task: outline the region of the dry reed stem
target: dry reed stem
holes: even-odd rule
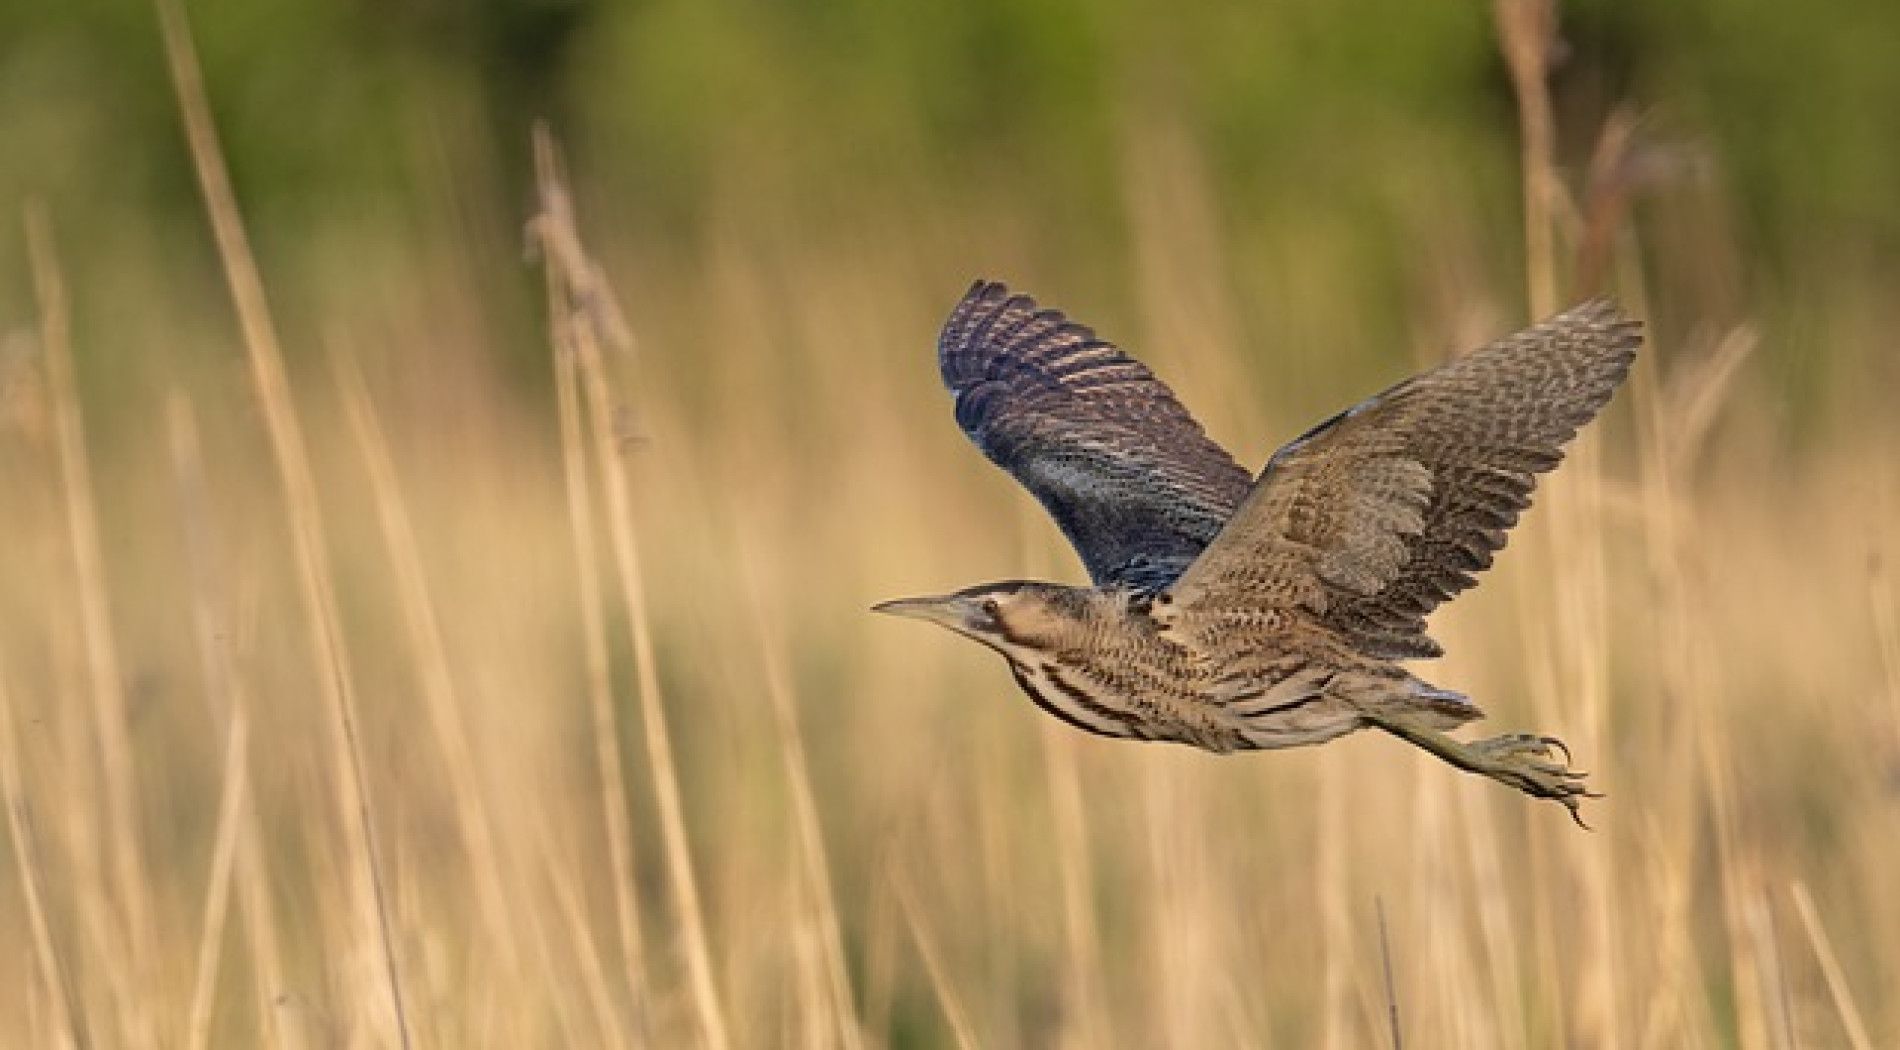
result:
[[[1759,335],[1751,325],[1741,325],[1730,330],[1702,360],[1687,368],[1667,386],[1667,404],[1662,406],[1671,422],[1659,432],[1669,441],[1664,453],[1672,478],[1687,479],[1705,446],[1721,410],[1725,406],[1734,381],[1759,344]]]
[[[1189,972],[1187,914],[1183,899],[1192,891],[1181,852],[1186,845],[1180,814],[1188,811],[1180,797],[1177,771],[1164,759],[1144,763],[1138,771],[1140,800],[1145,828],[1140,942],[1155,972],[1145,991],[1144,1004],[1153,1023],[1147,1037],[1159,1046],[1199,1045],[1194,1037],[1196,975]]]
[[[50,721],[32,720],[39,751],[56,759],[42,774],[44,794],[76,808],[86,819],[57,820],[43,829],[36,822],[28,825],[43,858],[41,872],[55,871],[60,877],[42,884],[49,913],[58,924],[60,890],[66,889],[72,924],[62,941],[72,991],[84,1014],[94,1018],[94,1028],[119,1042],[130,1041],[133,988],[124,965],[124,942],[116,930],[116,898],[104,841],[110,831],[99,817],[106,803],[99,796],[90,704],[54,704]],[[70,624],[61,622],[55,660],[38,690],[50,696],[84,696],[85,690],[83,649]],[[61,518],[44,541],[44,548],[56,558],[66,538]]]
[[[1492,1011],[1502,1031],[1515,1037],[1507,1043],[1523,1043],[1530,1037],[1524,1014],[1516,924],[1513,918],[1488,797],[1468,792],[1461,794],[1467,854],[1471,865],[1471,884],[1493,997]]]
[[[51,929],[47,911],[44,872],[30,810],[25,793],[15,734],[13,712],[3,669],[0,669],[0,789],[3,793],[7,819],[14,847],[13,852],[27,911],[36,967],[48,990],[67,1045],[82,1050],[91,1044],[68,966]]]
[[[676,770],[663,702],[645,598],[630,486],[614,428],[613,401],[598,338],[627,339],[626,329],[617,322],[608,291],[583,248],[573,221],[570,199],[558,171],[552,141],[544,130],[537,129],[536,152],[543,211],[536,222],[550,269],[558,268],[565,297],[550,304],[552,310],[572,310],[575,322],[567,330],[572,344],[565,349],[577,358],[580,382],[594,444],[595,465],[606,491],[609,532],[634,658],[635,677],[660,823],[664,855],[685,950],[691,992],[705,1044],[723,1050],[729,1040],[714,978],[696,878],[693,872]],[[617,349],[631,351],[629,341],[615,344]]]
[[[631,825],[618,718],[612,695],[605,615],[594,525],[594,501],[588,476],[575,355],[558,347],[555,356],[556,381],[564,474],[580,598],[586,682],[609,851],[621,951],[632,996],[640,1010],[645,1000],[644,956],[634,878]],[[550,323],[559,328],[567,323],[564,309],[551,309]],[[559,280],[550,271],[551,297]],[[568,345],[564,336],[557,334],[557,347]]]
[[[247,765],[248,729],[243,710],[232,710],[228,733],[221,799],[197,958],[196,975],[190,1002],[185,1046],[194,1050],[208,1046],[220,965],[235,857],[248,801]]]
[[[1700,623],[1693,561],[1704,529],[1684,495],[1695,450],[1707,429],[1706,421],[1744,353],[1741,341],[1730,338],[1707,369],[1686,368],[1666,379],[1656,367],[1639,367],[1631,378],[1640,478],[1637,495],[1659,631],[1658,692],[1682,701],[1670,706],[1676,717],[1662,729],[1672,737],[1662,753],[1685,756],[1672,765],[1673,777],[1654,802],[1657,825],[1691,826],[1701,819],[1700,808],[1710,805],[1719,830],[1726,824],[1726,791],[1712,757],[1726,738],[1726,721],[1701,702],[1718,691],[1701,637],[1693,628]],[[1677,1046],[1692,1034],[1715,1027],[1699,992],[1705,981],[1684,910],[1696,892],[1695,836],[1677,836],[1673,843],[1659,831],[1651,835],[1655,874],[1647,884],[1657,913],[1649,928],[1659,932],[1651,948],[1657,980],[1652,984],[1639,1046]],[[1702,1002],[1701,1029],[1691,1027],[1688,1004]],[[1639,280],[1625,280],[1624,286],[1640,296],[1643,288]],[[1689,409],[1690,403],[1709,406],[1706,412]],[[1747,1012],[1746,994],[1737,1009]]]
[[[797,704],[787,659],[780,642],[781,634],[768,622],[755,541],[741,540],[741,563],[745,576],[747,601],[758,640],[768,698],[771,702],[792,803],[802,865],[816,925],[838,1046],[854,1050],[862,1044],[843,946],[833,884],[797,714]]]
[[[637,1015],[644,1019],[648,1000],[639,907],[636,895],[632,830],[618,718],[612,694],[605,613],[595,531],[595,504],[588,469],[588,457],[574,341],[572,308],[562,270],[545,259],[544,271],[557,394],[557,404],[568,517],[576,560],[588,702],[606,833],[618,932],[625,976]],[[537,127],[536,160],[542,179],[552,178],[552,145],[542,140],[546,133]],[[547,237],[536,219],[535,244],[548,252]]]
[[[1873,1044],[1827,933],[1805,883],[1797,879],[1790,884],[1790,895],[1816,958],[1844,1031],[1853,1050],[1873,1050]]]
[[[124,948],[108,955],[108,966],[129,965],[133,989],[153,990],[159,978],[154,968],[154,920],[137,803],[137,779],[117,647],[111,622],[93,484],[71,347],[69,305],[49,218],[42,207],[28,206],[25,215],[26,240],[40,319],[40,339],[57,442],[59,469],[69,545],[75,571],[90,704],[106,801],[106,817],[119,915],[117,934]],[[156,1039],[148,1002],[135,992],[129,1004],[130,1041],[148,1046]]]
[[[1055,851],[1062,896],[1065,961],[1065,1035],[1083,1048],[1108,1044],[1109,1005],[1103,989],[1104,978],[1094,890],[1094,873],[1088,846],[1089,831],[1076,755],[1076,741],[1066,728],[1052,724],[1039,724],[1038,731],[1055,833]],[[1018,530],[1024,538],[1023,566],[1028,578],[1048,578],[1053,573],[1050,534],[1040,520],[1040,508],[1028,502],[1018,503]]]
[[[1552,552],[1563,552],[1552,567],[1559,634],[1549,641],[1551,656],[1564,658],[1564,690],[1546,690],[1545,713],[1563,710],[1557,699],[1567,693],[1577,698],[1570,706],[1585,728],[1576,743],[1582,753],[1605,755],[1607,703],[1609,590],[1603,536],[1599,435],[1593,431],[1580,436],[1569,453],[1566,469],[1548,485],[1557,511],[1544,514]],[[1558,18],[1555,0],[1495,0],[1494,13],[1501,48],[1511,75],[1521,134],[1528,299],[1533,317],[1549,316],[1561,306],[1556,219],[1567,203],[1555,162],[1555,122],[1548,86],[1551,50],[1556,40]],[[1620,956],[1611,917],[1615,909],[1615,837],[1608,834],[1569,840],[1566,850],[1577,873],[1586,933],[1576,952],[1587,964],[1575,1019],[1584,1043],[1616,1042],[1622,1033],[1616,973]],[[1547,969],[1546,986],[1557,986],[1557,975]],[[1595,201],[1594,211],[1613,210],[1605,202]],[[1613,240],[1612,231],[1598,231],[1600,239]],[[1612,133],[1609,147],[1621,148]]]
[[[1524,197],[1525,257],[1531,313],[1540,319],[1558,309],[1557,259],[1554,218],[1560,189],[1555,169],[1555,127],[1546,80],[1550,49],[1555,37],[1557,17],[1554,0],[1494,0],[1494,14],[1499,40],[1516,96],[1521,140],[1521,173]]]
[[[618,934],[625,978],[637,1012],[644,1016],[647,1000],[639,905],[636,897],[631,822],[618,719],[612,695],[605,612],[597,554],[594,501],[589,478],[575,355],[572,351],[571,318],[560,273],[550,264],[544,271],[549,308],[564,481],[579,593],[586,686],[607,843]]]
[[[1351,826],[1346,813],[1346,776],[1340,750],[1323,748],[1317,759],[1319,780],[1314,797],[1317,829],[1314,866],[1317,916],[1321,929],[1322,981],[1322,1047],[1326,1050],[1343,1050],[1356,1045],[1351,1018],[1351,976],[1355,966],[1349,902],[1350,876],[1346,859],[1347,847],[1345,829]]]
[[[1561,493],[1547,519],[1552,537],[1551,550],[1563,552],[1553,567],[1558,637],[1552,641],[1553,651],[1567,655],[1564,690],[1574,698],[1570,706],[1583,726],[1576,745],[1584,753],[1596,755],[1597,770],[1606,770],[1609,757],[1607,729],[1610,598],[1600,502],[1588,497],[1602,485],[1598,435],[1581,435],[1567,459],[1569,476],[1551,487]],[[1569,837],[1566,843],[1582,901],[1577,914],[1586,920],[1576,951],[1587,967],[1579,986],[1577,1020],[1584,1043],[1619,1042],[1621,1034],[1616,927],[1611,920],[1617,908],[1614,855],[1621,837],[1607,834]],[[1558,692],[1551,692],[1549,710],[1563,710]]]
[[[1599,132],[1586,177],[1584,213],[1578,237],[1573,293],[1582,298],[1604,294],[1630,203],[1638,188],[1631,176],[1631,157],[1637,147],[1637,118],[1627,106],[1619,106],[1606,118]]]
[[[251,253],[212,120],[189,28],[178,0],[155,0],[161,21],[167,58],[192,158],[244,341],[278,471],[293,541],[312,650],[331,717],[339,805],[352,827],[347,843],[362,936],[376,947],[392,1035],[407,1050],[411,1039],[374,828],[373,805],[356,730],[354,690],[346,644],[340,627],[316,489],[261,278]]]
[[[1737,824],[1726,765],[1714,747],[1705,748],[1711,815],[1716,830],[1717,859],[1731,980],[1734,991],[1736,1024],[1742,1047],[1765,1046],[1770,1034],[1769,1009],[1762,998],[1760,944],[1752,930],[1748,904],[1752,891],[1747,872],[1754,866],[1744,859],[1745,841]]]
[[[1146,934],[1158,973],[1152,983],[1157,999],[1162,1044],[1178,1046],[1206,1046],[1235,1040],[1216,1038],[1209,1025],[1215,1014],[1209,1001],[1221,975],[1213,961],[1211,930],[1228,925],[1230,916],[1212,903],[1223,898],[1222,888],[1209,880],[1209,838],[1190,834],[1195,825],[1181,815],[1202,812],[1207,802],[1180,756],[1163,753],[1142,764],[1140,778],[1147,829],[1149,887],[1145,892]]]
[[[1381,964],[1382,984],[1384,991],[1389,1035],[1393,1050],[1403,1050],[1403,1030],[1395,980],[1383,899],[1375,896],[1374,903]]]
[[[1533,319],[1554,314],[1559,304],[1556,216],[1562,191],[1555,165],[1555,123],[1547,81],[1550,51],[1556,37],[1557,13],[1554,0],[1495,0],[1493,12],[1500,48],[1510,74],[1519,120],[1527,298]],[[1565,551],[1553,564],[1561,640],[1580,643],[1570,648],[1569,682],[1598,665],[1589,655],[1601,650],[1583,639],[1602,640],[1601,618],[1591,616],[1591,597],[1601,593],[1601,552],[1593,522],[1579,521],[1576,497],[1596,482],[1591,434],[1579,438],[1564,471],[1547,485],[1559,512],[1542,515],[1550,552]],[[1598,964],[1591,969],[1581,1008],[1573,1016],[1586,1042],[1615,1039],[1616,1025],[1608,946],[1599,938],[1579,953]],[[1563,643],[1527,633],[1534,676],[1532,695],[1544,699],[1534,706],[1547,718],[1563,710],[1556,675]],[[1551,925],[1546,897],[1538,897],[1542,983],[1554,1010],[1564,1004],[1556,989],[1576,984],[1559,973],[1553,939],[1560,935]],[[1607,906],[1602,855],[1578,857],[1575,844],[1566,851],[1585,868],[1586,914],[1600,914]],[[1585,687],[1579,706],[1589,729],[1578,750],[1600,754],[1601,692]],[[1553,862],[1541,845],[1548,840],[1534,832],[1531,867],[1546,870]],[[1569,1024],[1560,1017],[1556,1030],[1567,1033]],[[1582,558],[1572,556],[1588,542]]]
[[[1417,969],[1430,976],[1430,985],[1422,991],[1436,994],[1412,1011],[1415,1032],[1437,1031],[1434,1042],[1465,1047],[1485,1046],[1493,1041],[1480,1036],[1483,1026],[1469,996],[1470,976],[1478,971],[1465,934],[1462,871],[1450,855],[1458,840],[1453,792],[1473,790],[1478,785],[1455,782],[1443,775],[1442,764],[1422,752],[1414,752],[1411,763],[1420,778],[1414,793],[1412,902],[1429,902],[1429,906],[1407,909],[1413,918],[1400,929],[1409,944],[1417,945],[1421,965]],[[1411,1001],[1418,1002],[1424,995],[1414,995]]]
[[[508,895],[502,881],[505,865],[496,841],[482,781],[462,713],[435,604],[424,573],[420,549],[389,448],[355,357],[332,343],[331,362],[345,414],[370,477],[378,520],[394,571],[400,604],[432,731],[437,739],[483,918],[491,940],[500,950],[503,975],[511,986],[520,984],[522,977],[520,950],[509,917]]]
[[[1758,1046],[1783,1036],[1786,1025],[1777,1023],[1780,983],[1771,940],[1763,936],[1756,871],[1759,867],[1739,822],[1729,761],[1730,721],[1696,700],[1719,693],[1707,650],[1691,627],[1697,621],[1696,550],[1704,531],[1692,508],[1680,495],[1732,382],[1755,345],[1753,330],[1742,326],[1729,332],[1703,360],[1685,368],[1666,383],[1651,379],[1636,385],[1638,418],[1646,424],[1642,452],[1648,537],[1670,658],[1663,664],[1663,681],[1671,694],[1688,698],[1681,727],[1685,750],[1697,755],[1703,798],[1713,827],[1734,999],[1735,1023],[1743,1045]],[[1684,780],[1680,820],[1694,819],[1694,784]]]
[[[557,849],[547,825],[538,825],[537,852],[545,861],[541,871],[552,890],[568,939],[580,966],[583,987],[598,1030],[616,1046],[643,1046],[651,1044],[651,1035],[644,1023],[648,1016],[643,1012],[637,1017],[642,1024],[636,1039],[629,1031],[610,993],[606,971],[586,918],[581,891],[573,874],[578,865],[570,863],[568,851]],[[561,1022],[567,1023],[564,1010]]]
[[[963,1050],[972,1050],[983,1045],[976,1037],[965,1008],[951,983],[934,940],[923,923],[908,881],[892,869],[889,881],[903,917],[924,964],[926,975],[958,1045]]]
[[[874,886],[864,902],[862,945],[863,992],[861,1013],[867,1033],[884,1033],[890,1031],[893,1004],[899,979],[901,931],[890,913],[895,905],[891,894],[878,892]]]
[[[1105,1045],[1106,998],[1102,990],[1103,974],[1088,842],[1087,820],[1075,758],[1075,743],[1066,727],[1040,726],[1040,737],[1056,837],[1055,846],[1063,903],[1068,1007],[1065,1014],[1083,1047]]]
[[[235,721],[246,709],[227,642],[227,621],[219,588],[218,545],[211,520],[197,425],[188,396],[175,389],[168,400],[168,425],[177,502],[187,546],[187,561],[193,595],[193,617],[206,696],[214,720]],[[276,997],[285,986],[281,949],[271,903],[268,870],[262,847],[262,836],[253,796],[241,809],[236,876],[246,918],[244,925],[250,947],[256,1008],[265,1044],[297,1050],[302,1042],[294,1026],[279,1026]]]
[[[631,497],[617,457],[617,439],[613,429],[611,402],[596,348],[581,350],[581,372],[589,403],[597,467],[607,478],[610,536],[633,644],[635,671],[669,877],[683,933],[694,1000],[708,1045],[718,1050],[728,1043],[714,980],[696,878],[692,870],[689,843],[656,666],[632,526]],[[589,340],[582,336],[577,343],[586,348]]]
[[[1792,1007],[1768,895],[1758,870],[1750,872],[1750,893],[1743,906],[1749,935],[1753,942],[1757,968],[1755,976],[1761,985],[1761,996],[1766,1005],[1767,1028],[1770,1043],[1778,1050],[1791,1050],[1796,1044],[1793,1032]]]
[[[1760,940],[1751,934],[1747,902],[1755,893],[1749,873],[1755,866],[1748,837],[1741,825],[1729,757],[1730,732],[1725,719],[1695,703],[1688,710],[1685,731],[1702,773],[1702,795],[1714,833],[1721,910],[1727,936],[1728,962],[1734,993],[1735,1024],[1743,1046],[1763,1046],[1769,1034],[1769,1008],[1763,1001],[1758,977]],[[1691,634],[1685,626],[1677,634],[1686,646],[1670,665],[1679,667],[1679,682],[1690,696],[1711,696],[1711,671],[1701,653],[1689,643]],[[1676,617],[1686,616],[1693,605],[1686,570],[1674,564],[1666,580],[1666,595],[1681,603],[1674,610]],[[1672,561],[1686,560],[1686,547],[1695,542],[1696,532],[1691,522],[1677,520],[1672,541],[1676,547]]]
[[[1693,929],[1686,909],[1692,898],[1692,867],[1687,856],[1695,843],[1684,835],[1673,841],[1661,833],[1653,819],[1645,830],[1649,875],[1646,882],[1649,911],[1643,927],[1653,934],[1649,951],[1652,979],[1635,1015],[1643,1020],[1633,1034],[1637,1047],[1672,1047],[1686,1044],[1692,1033],[1684,988],[1699,987],[1703,971],[1691,940]]]
[[[797,1003],[797,1010],[788,1010],[780,1028],[780,1045],[793,1046],[792,1031],[800,1033],[796,1044],[818,1050],[837,1044],[839,1025],[831,999],[829,980],[817,915],[820,906],[808,881],[803,876],[786,879],[781,889],[782,906],[787,913],[785,937],[789,940],[791,959],[789,979],[793,986],[791,999]]]

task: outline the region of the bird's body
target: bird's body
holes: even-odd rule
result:
[[[1252,630],[1219,631],[1202,640],[1186,635],[1154,595],[1123,587],[1091,588],[1015,580],[994,586],[1010,604],[999,603],[981,639],[1006,659],[1019,686],[1041,709],[1070,726],[1099,736],[1178,742],[1217,752],[1282,748],[1322,743],[1363,727],[1367,709],[1429,710],[1444,729],[1478,717],[1480,712],[1461,696],[1438,691],[1388,661],[1367,658],[1323,633],[1293,630],[1264,621]],[[982,606],[984,587],[962,592]]]
[[[1278,451],[1255,480],[1212,442],[1153,374],[1084,327],[996,284],[977,282],[946,323],[938,346],[944,379],[956,398],[956,419],[981,449],[1038,496],[1081,555],[1094,587],[1011,580],[877,607],[939,623],[999,651],[1035,704],[1072,726],[1101,736],[1175,741],[1218,752],[1318,744],[1365,727],[1379,727],[1460,766],[1576,809],[1582,778],[1554,758],[1562,746],[1552,738],[1514,735],[1466,745],[1443,734],[1482,713],[1463,695],[1432,686],[1398,663],[1440,654],[1423,625],[1433,608],[1473,584],[1529,501],[1536,475],[1557,465],[1564,444],[1599,411],[1628,370],[1640,337],[1606,302],[1589,303],[1422,374],[1327,420]]]

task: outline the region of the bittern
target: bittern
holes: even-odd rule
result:
[[[1469,743],[1447,733],[1483,714],[1467,696],[1418,678],[1401,663],[1443,653],[1424,627],[1429,612],[1475,583],[1529,504],[1537,476],[1558,465],[1564,445],[1603,408],[1632,365],[1641,330],[1606,300],[1593,300],[1415,376],[1318,424],[1273,454],[1256,480],[1212,440],[1151,371],[1084,326],[997,283],[978,281],[951,313],[937,342],[942,378],[953,395],[956,421],[981,450],[1037,497],[1078,552],[1094,586],[1015,580],[879,604],[875,610],[936,623],[1001,653],[1022,690],[1045,712],[1078,729],[1105,737],[1174,741],[1221,753],[1319,744],[1371,726],[1409,742],[1455,766],[1566,806],[1578,824],[1580,799],[1593,796],[1555,737],[1515,733]]]

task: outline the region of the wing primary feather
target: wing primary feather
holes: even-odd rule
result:
[[[1251,479],[1201,428],[1153,373],[1087,327],[997,282],[978,280],[950,314],[939,337],[940,370],[953,396],[956,421],[980,449],[1035,494],[1071,541],[1096,583],[1157,590],[1173,581],[1214,536],[1246,495]]]
[[[1397,658],[1435,654],[1439,647],[1424,634],[1425,615],[1477,582],[1530,502],[1537,476],[1559,465],[1565,445],[1600,412],[1631,367],[1642,336],[1639,323],[1625,319],[1607,299],[1590,301],[1412,378],[1319,423],[1274,453],[1241,508],[1173,588],[1182,616],[1250,603],[1296,609],[1369,653]]]

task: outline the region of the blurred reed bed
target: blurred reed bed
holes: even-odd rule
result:
[[[1233,210],[1192,130],[1133,107],[1116,182],[1128,221],[1125,267],[1050,256],[1034,212],[928,197],[825,231],[770,220],[775,201],[731,190],[701,254],[678,259],[613,225],[612,191],[577,171],[575,201],[550,138],[538,139],[523,297],[545,295],[546,348],[528,375],[508,364],[460,245],[404,244],[275,282],[253,261],[180,21],[168,22],[170,54],[231,307],[192,308],[67,280],[59,215],[28,213],[35,326],[9,361],[0,465],[10,556],[0,560],[0,777],[8,817],[0,928],[21,950],[0,955],[0,1041],[10,1045],[1381,1046],[1392,1011],[1411,1046],[1880,1047],[1900,1039],[1899,977],[1900,621],[1895,432],[1860,413],[1877,394],[1842,374],[1819,392],[1827,424],[1794,443],[1757,348],[1774,337],[1854,350],[1897,320],[1872,271],[1840,274],[1848,309],[1759,324],[1722,278],[1747,266],[1720,226],[1722,180],[1664,163],[1641,127],[1609,120],[1586,169],[1557,166],[1535,4],[1502,4],[1499,25],[1523,126],[1524,202],[1481,199],[1456,168],[1421,161],[1386,182],[1386,207],[1420,246],[1374,306],[1353,245],[1319,217],[1287,217],[1269,254],[1225,236]],[[1439,619],[1449,681],[1479,697],[1499,727],[1544,726],[1570,740],[1610,797],[1588,811],[1597,832],[1376,738],[1241,759],[1081,739],[1038,715],[988,659],[863,612],[873,600],[992,576],[1079,576],[1041,512],[965,445],[938,390],[930,338],[978,258],[1148,358],[1244,462],[1405,370],[1518,325],[1598,280],[1649,319],[1652,341],[1628,390],[1542,498],[1488,583]],[[152,349],[102,396],[75,374],[73,345],[99,310],[146,319]],[[1522,216],[1522,249],[1496,243],[1497,212]],[[472,258],[496,231],[462,228]]]

